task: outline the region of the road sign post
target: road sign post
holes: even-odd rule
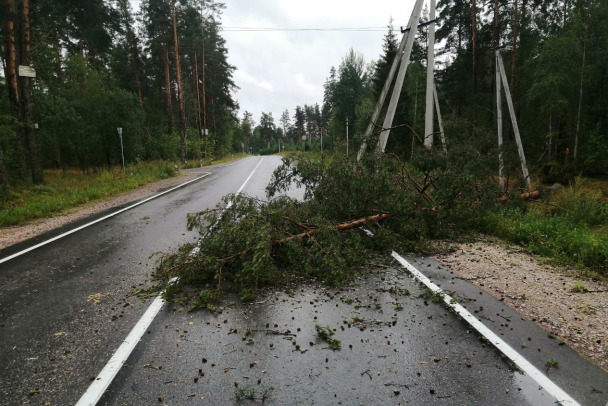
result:
[[[117,127],[117,131],[119,135],[120,141],[121,150],[122,166],[123,174],[125,171],[124,150],[123,146],[122,131],[123,129],[120,127]]]

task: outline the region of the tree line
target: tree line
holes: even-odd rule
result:
[[[120,163],[121,149],[117,128],[122,128],[124,153],[127,162],[155,159],[185,160],[210,158],[241,150],[245,137],[241,134],[237,116],[238,105],[232,96],[236,86],[233,80],[234,67],[228,63],[225,41],[221,35],[221,17],[224,4],[213,0],[142,0],[140,12],[132,11],[129,0],[6,0],[0,6],[2,43],[0,47],[4,78],[0,78],[0,181],[3,190],[30,177],[34,184],[44,183],[42,168],[80,167],[84,172]]]
[[[43,183],[43,168],[79,167],[84,171],[120,163],[120,142],[116,128],[123,128],[124,155],[128,162],[152,159],[205,159],[236,151],[273,152],[279,147],[302,148],[305,143],[313,147],[322,139],[328,149],[346,141],[347,130],[352,148],[357,148],[397,51],[399,35],[390,21],[379,58],[369,63],[354,49],[348,50],[339,67],[332,67],[324,85],[323,102],[287,109],[278,117],[263,112],[258,123],[249,111],[237,118],[238,105],[233,97],[235,68],[228,63],[225,41],[220,34],[223,3],[213,0],[142,0],[140,12],[134,13],[128,0],[33,0],[6,0],[0,7],[2,17],[0,54],[5,76],[0,81],[0,184],[3,190],[29,177],[34,184]],[[604,0],[439,0],[438,8],[437,53],[435,74],[448,145],[469,141],[487,149],[496,148],[495,51],[499,50],[503,56],[525,150],[534,172],[548,181],[568,179],[576,174],[601,175],[608,173],[607,97],[608,55],[606,48],[608,8]],[[407,159],[412,157],[423,133],[427,30],[418,30],[388,149]],[[518,168],[509,122],[505,120],[505,155],[512,172]],[[35,78],[28,77],[27,66],[35,69]],[[428,9],[421,21],[428,21]]]
[[[439,0],[438,4],[436,60],[435,76],[448,145],[466,142],[475,144],[485,151],[496,150],[496,115],[495,52],[499,50],[505,62],[509,85],[525,150],[532,171],[546,182],[567,181],[576,175],[603,176],[608,174],[608,80],[608,54],[606,46],[608,27],[604,22],[608,14],[608,4],[602,0],[495,0],[487,1]],[[352,49],[348,51],[337,69],[332,67],[324,85],[324,99],[321,107],[297,106],[292,121],[282,132],[296,138],[303,133],[316,141],[322,132],[329,140],[346,141],[346,119],[350,121],[350,134],[357,136],[363,134],[397,51],[400,40],[391,20],[384,38],[382,52],[378,60],[366,63],[362,55]],[[387,151],[396,153],[404,159],[410,159],[417,148],[421,148],[424,130],[424,117],[427,35],[427,27],[417,31],[410,64],[400,98]],[[503,114],[506,140],[503,149],[511,175],[515,176],[519,166],[512,129],[505,110]],[[421,22],[428,22],[428,10],[424,10]],[[355,137],[351,142],[355,149],[361,140]]]

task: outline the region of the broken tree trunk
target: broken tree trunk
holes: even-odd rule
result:
[[[376,222],[390,218],[393,215],[389,213],[381,213],[381,214],[370,216],[363,218],[347,222],[341,223],[335,226],[336,231],[344,231],[360,227],[370,222]],[[303,238],[312,236],[317,235],[321,233],[321,229],[311,229],[306,232],[290,236],[286,238],[279,240],[275,241],[274,245],[282,244],[297,238]]]

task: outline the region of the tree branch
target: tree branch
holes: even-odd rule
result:
[[[388,213],[381,213],[381,214],[370,216],[356,220],[338,224],[334,227],[338,231],[344,231],[360,227],[364,225],[368,222],[377,222],[392,217],[392,214]],[[311,229],[306,232],[275,241],[274,244],[276,245],[285,243],[294,239],[308,237],[320,234],[322,230],[318,229]]]

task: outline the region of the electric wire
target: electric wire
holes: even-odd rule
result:
[[[286,32],[311,31],[325,32],[329,31],[340,32],[367,32],[386,31],[388,27],[344,27],[322,28],[292,28],[270,27],[253,27],[231,26],[230,27],[224,26],[221,31],[228,32],[275,32],[279,31]]]

